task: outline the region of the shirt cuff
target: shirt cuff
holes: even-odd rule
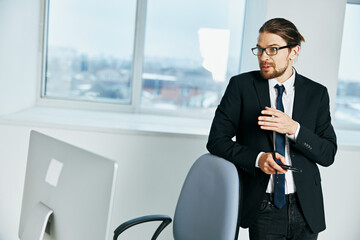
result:
[[[295,134],[291,135],[287,135],[287,137],[293,141],[296,141],[299,133],[300,127],[300,125],[297,121],[297,126],[298,126],[296,131]]]
[[[255,167],[259,168],[259,160],[260,156],[265,152],[260,152],[257,156],[255,164]]]

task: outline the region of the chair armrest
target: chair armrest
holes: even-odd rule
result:
[[[155,240],[161,232],[166,226],[172,222],[172,220],[169,216],[163,215],[147,215],[149,216],[144,216],[129,220],[124,223],[120,225],[115,229],[114,234],[113,240],[117,240],[118,236],[123,232],[129,228],[136,225],[143,223],[155,221],[162,221],[162,222],[156,230],[151,240]]]

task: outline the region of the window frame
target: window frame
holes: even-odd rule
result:
[[[184,109],[170,110],[144,107],[141,105],[142,83],[143,66],[144,58],[147,11],[148,0],[136,0],[135,26],[134,33],[133,53],[130,88],[130,101],[125,103],[108,103],[92,101],[65,99],[59,99],[45,96],[45,83],[46,65],[48,38],[49,2],[50,0],[41,0],[40,27],[39,56],[40,68],[39,72],[40,84],[37,88],[38,89],[36,102],[38,106],[47,107],[64,108],[84,110],[117,112],[122,113],[137,113],[161,115],[172,116],[179,116],[198,118],[204,118],[208,119],[213,117],[213,111],[209,111],[205,109]],[[245,7],[244,12],[246,8],[246,0],[244,0]],[[239,61],[241,64],[241,54],[239,57]],[[245,11],[243,18],[245,23]],[[240,73],[240,64],[238,70]]]
[[[37,97],[36,101],[38,106],[86,110],[118,112],[123,112],[127,113],[140,111],[139,106],[141,95],[141,88],[143,55],[145,40],[145,30],[147,7],[147,0],[136,0],[135,25],[134,34],[133,53],[130,88],[130,98],[129,102],[123,103],[120,102],[116,103],[112,103],[81,100],[62,99],[47,97],[45,95],[46,67],[48,39],[49,0],[42,0],[41,3],[40,17],[39,46],[39,77],[41,80],[37,89]]]

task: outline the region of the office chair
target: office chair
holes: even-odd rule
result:
[[[241,191],[239,177],[236,167],[232,163],[214,155],[207,153],[197,159],[191,168],[185,180],[178,200],[174,216],[173,231],[174,240],[236,240],[239,231],[238,224],[238,216]],[[171,223],[172,219],[168,216],[164,215],[151,215],[134,219],[121,224],[114,232],[114,236],[113,240],[117,240],[119,235],[127,229],[137,224],[154,221],[163,221],[156,230],[151,240],[155,240],[166,226]]]

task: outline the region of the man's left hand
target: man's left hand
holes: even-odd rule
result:
[[[297,122],[295,121],[286,114],[283,112],[274,108],[266,107],[265,106],[265,110],[262,110],[261,113],[262,114],[258,119],[258,123],[261,129],[266,130],[277,132],[283,134],[287,134],[291,135],[295,134],[298,126]]]

